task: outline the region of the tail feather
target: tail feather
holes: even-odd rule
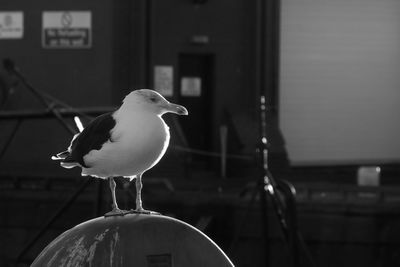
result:
[[[70,169],[71,168],[78,167],[82,167],[79,163],[75,162],[61,162],[60,165],[64,168]]]
[[[68,151],[64,151],[60,153],[59,153],[54,156],[51,157],[52,160],[63,160],[69,156],[70,154],[70,152]]]
[[[71,154],[69,150],[58,153],[50,158],[53,160],[56,160],[61,161],[60,164],[63,167],[68,169],[76,167],[83,167],[79,163],[72,160],[72,159],[68,157],[72,155]]]

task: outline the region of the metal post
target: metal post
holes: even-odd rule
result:
[[[87,178],[68,200],[61,206],[58,210],[42,227],[39,231],[28,243],[22,250],[19,254],[16,260],[17,263],[20,262],[23,257],[36,242],[51,225],[55,222],[58,217],[64,213],[64,212],[73,202],[92,180],[91,178]]]

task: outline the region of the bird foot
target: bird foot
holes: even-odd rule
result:
[[[129,213],[138,214],[156,215],[161,215],[161,213],[154,211],[146,210],[142,208],[143,209],[134,209],[136,210],[131,209],[129,212]]]
[[[114,209],[109,212],[107,212],[104,216],[104,217],[119,216],[123,216],[130,213],[131,212],[126,210],[122,210],[118,208],[116,209]]]

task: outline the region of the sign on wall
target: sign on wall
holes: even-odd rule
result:
[[[181,96],[192,97],[197,97],[201,96],[201,78],[199,77],[182,77],[181,80]]]
[[[168,96],[168,97],[173,95],[173,67],[171,66],[164,66],[158,65],[154,67],[154,86],[156,91],[157,91],[164,96]]]
[[[8,11],[6,12],[0,11],[0,39],[19,39],[23,38],[23,12],[17,11]]]
[[[62,48],[66,49],[83,48],[90,48],[92,45],[92,30],[91,11],[44,11],[42,15],[42,44],[43,48]]]

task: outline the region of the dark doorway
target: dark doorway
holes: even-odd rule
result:
[[[208,150],[212,150],[212,131],[213,101],[214,79],[214,55],[210,54],[179,54],[178,90],[179,102],[188,108],[190,115],[190,120],[181,120],[182,127],[186,135],[190,147],[195,149]]]

